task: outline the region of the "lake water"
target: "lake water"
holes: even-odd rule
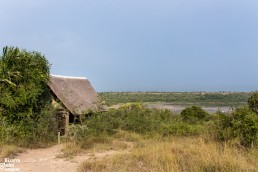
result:
[[[168,109],[175,113],[180,114],[178,113],[182,113],[180,112],[187,107],[188,107],[190,106],[176,105],[160,104],[148,104],[147,107],[150,108],[164,109]],[[228,113],[232,112],[232,107],[226,106],[222,106],[224,107],[202,107],[202,109],[209,113],[216,113],[218,110],[224,113]]]

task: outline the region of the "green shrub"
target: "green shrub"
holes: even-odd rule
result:
[[[116,117],[116,114],[111,114],[110,111],[109,112],[101,113],[94,113],[87,119],[85,121],[84,125],[85,125],[89,128],[95,131],[96,132],[105,134],[109,135],[114,134],[119,127],[120,126],[120,122],[118,117]]]
[[[38,118],[38,122],[28,120],[27,123],[23,123],[19,124],[20,123],[9,124],[3,117],[0,121],[0,144],[8,144],[10,143],[18,145],[16,146],[33,147],[44,147],[48,145],[50,143],[55,141],[56,139],[57,128],[56,121],[52,120],[52,116],[54,109],[49,105],[45,110],[41,112],[41,116]]]
[[[258,126],[258,120],[257,115],[248,108],[239,108],[234,112],[233,113],[233,117],[232,121],[233,127],[234,132],[236,133],[240,140],[240,143],[245,146],[248,147],[250,147],[255,144],[256,140],[257,140]]]
[[[182,122],[176,122],[172,123],[169,125],[163,125],[161,128],[160,134],[163,136],[191,136],[198,135],[202,134],[204,130],[204,126],[201,125],[191,124],[181,121]]]
[[[152,136],[157,134],[162,136],[177,135],[194,135],[199,134],[203,131],[203,127],[199,125],[189,124],[183,121],[180,116],[174,115],[168,110],[153,109],[149,109],[139,103],[135,103],[131,104],[126,104],[117,109],[110,109],[109,111],[102,113],[94,113],[85,121],[84,125],[85,125],[96,133],[107,135],[112,135],[118,133],[116,132],[122,130],[130,132]]]
[[[189,107],[185,109],[181,112],[182,119],[187,122],[191,123],[195,123],[200,121],[204,119],[207,115],[208,117],[208,113],[204,111],[201,107],[193,106],[191,107]]]
[[[222,113],[218,113],[218,118],[216,122],[215,121],[215,126],[217,129],[217,139],[224,141],[232,140],[232,139],[236,138],[236,136],[233,129],[233,125],[232,121],[233,117],[231,114],[229,115]]]
[[[93,128],[90,128],[85,125],[70,125],[66,136],[66,140],[68,143],[73,142],[80,146],[81,147],[86,149],[92,147],[94,143],[99,143],[108,142],[108,137],[102,133],[97,131]]]
[[[69,141],[73,141],[77,143],[80,143],[87,142],[88,139],[94,134],[87,126],[83,125],[70,125],[66,136],[68,142]]]
[[[254,92],[248,100],[248,104],[250,109],[251,109],[256,113],[258,114],[258,92],[255,92],[255,94]]]
[[[47,141],[55,131],[50,129],[51,117],[51,95],[47,85],[49,78],[50,65],[44,56],[37,52],[29,52],[25,50],[19,50],[18,48],[10,47],[4,47],[3,53],[0,57],[0,116],[1,122],[5,126],[0,128],[0,137],[6,142],[15,142],[19,144],[29,145],[31,143]]]
[[[241,145],[245,147],[251,147],[257,144],[258,123],[258,119],[256,114],[247,107],[242,107],[244,108],[237,108],[231,115],[219,114],[217,125],[218,131],[218,139],[224,141],[229,140],[238,139]]]

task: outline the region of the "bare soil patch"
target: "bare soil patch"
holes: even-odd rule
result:
[[[19,153],[15,158],[20,160],[20,162],[18,163],[14,163],[15,168],[19,168],[21,172],[73,172],[77,171],[78,168],[81,163],[87,161],[87,160],[92,161],[96,161],[102,158],[110,156],[127,152],[131,147],[129,144],[129,147],[125,149],[121,149],[117,150],[118,149],[98,150],[92,150],[75,155],[71,158],[61,158],[62,156],[62,152],[60,151],[64,147],[64,143],[59,146],[57,145],[47,148],[33,149],[29,149],[23,153]]]

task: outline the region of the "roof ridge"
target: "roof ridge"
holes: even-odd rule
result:
[[[73,79],[86,79],[87,81],[87,78],[85,77],[78,77],[68,76],[56,75],[50,74],[50,76],[62,78]]]

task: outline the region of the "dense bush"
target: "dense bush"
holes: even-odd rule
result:
[[[44,56],[37,52],[30,52],[12,47],[4,47],[3,53],[0,57],[0,119],[2,124],[0,130],[0,137],[2,136],[1,140],[9,141],[20,140],[15,143],[32,142],[41,142],[42,140],[46,140],[50,138],[53,130],[49,128],[51,120],[51,115],[52,110],[51,101],[51,96],[50,91],[47,86],[47,83],[49,79],[49,75],[50,65]]]
[[[125,130],[123,131],[133,132],[150,136],[157,135],[161,137],[174,135],[181,136],[198,135],[203,133],[207,130],[212,130],[212,132],[209,131],[205,132],[212,135],[216,133],[215,137],[220,140],[224,141],[233,140],[238,140],[241,145],[245,147],[250,147],[256,144],[257,140],[258,122],[257,115],[248,108],[238,108],[231,114],[225,114],[218,112],[218,114],[208,118],[209,115],[199,107],[193,107],[187,108],[182,112],[182,116],[178,115],[173,115],[169,110],[149,109],[139,103],[134,103],[130,104],[126,104],[117,109],[110,109],[109,111],[102,113],[94,113],[83,123],[89,128],[91,133],[106,135],[113,135],[118,131]]]
[[[208,113],[204,111],[201,107],[193,106],[186,108],[181,112],[182,119],[187,122],[191,123],[195,123],[200,121],[204,119],[208,114]]]
[[[233,113],[229,115],[223,114],[219,114],[217,125],[218,129],[218,139],[223,141],[232,140],[236,139],[239,140],[240,144],[245,147],[251,147],[255,145],[256,145],[257,140],[258,126],[258,119],[256,114],[247,107],[242,107],[244,108],[237,108]]]
[[[249,107],[246,107],[238,108],[231,114],[224,114],[220,113],[218,117],[218,119],[216,123],[217,131],[217,138],[220,140],[232,140],[237,139],[241,145],[245,147],[249,147],[256,146],[258,141],[258,117],[257,113],[258,105],[258,93],[256,92],[251,95],[252,96],[248,99],[248,103]]]
[[[119,131],[131,132],[148,136],[156,136],[160,137],[173,136],[190,136],[204,134],[206,133],[209,137],[207,138],[215,138],[221,141],[232,141],[230,140],[238,141],[239,144],[245,147],[251,147],[257,144],[258,121],[257,114],[247,107],[237,109],[231,114],[224,114],[220,112],[216,115],[209,115],[200,108],[198,107],[192,107],[185,109],[182,115],[174,115],[169,110],[149,109],[139,103],[134,103],[130,104],[126,104],[117,109],[111,109],[106,112],[98,113],[93,113],[84,120],[84,126],[88,126],[82,130],[78,131],[79,134],[73,134],[81,136],[78,138],[86,138],[84,143],[92,143],[92,140],[106,136],[111,136],[115,134]],[[72,137],[75,140],[79,140]],[[83,139],[81,139],[81,140],[83,144]]]
[[[139,134],[150,135],[148,136],[155,135],[165,136],[172,135],[191,135],[200,134],[204,129],[198,125],[192,125],[182,121],[180,116],[173,115],[171,111],[167,110],[151,109],[147,108],[139,103],[133,103],[131,104],[126,104],[117,109],[110,109],[109,111],[102,113],[94,113],[89,117],[85,120],[84,124],[94,133],[104,134],[108,135],[112,135],[121,130],[138,133]]]
[[[250,109],[251,109],[256,113],[258,114],[258,92],[254,92],[256,93],[253,93],[251,97],[248,99],[248,104]]]

